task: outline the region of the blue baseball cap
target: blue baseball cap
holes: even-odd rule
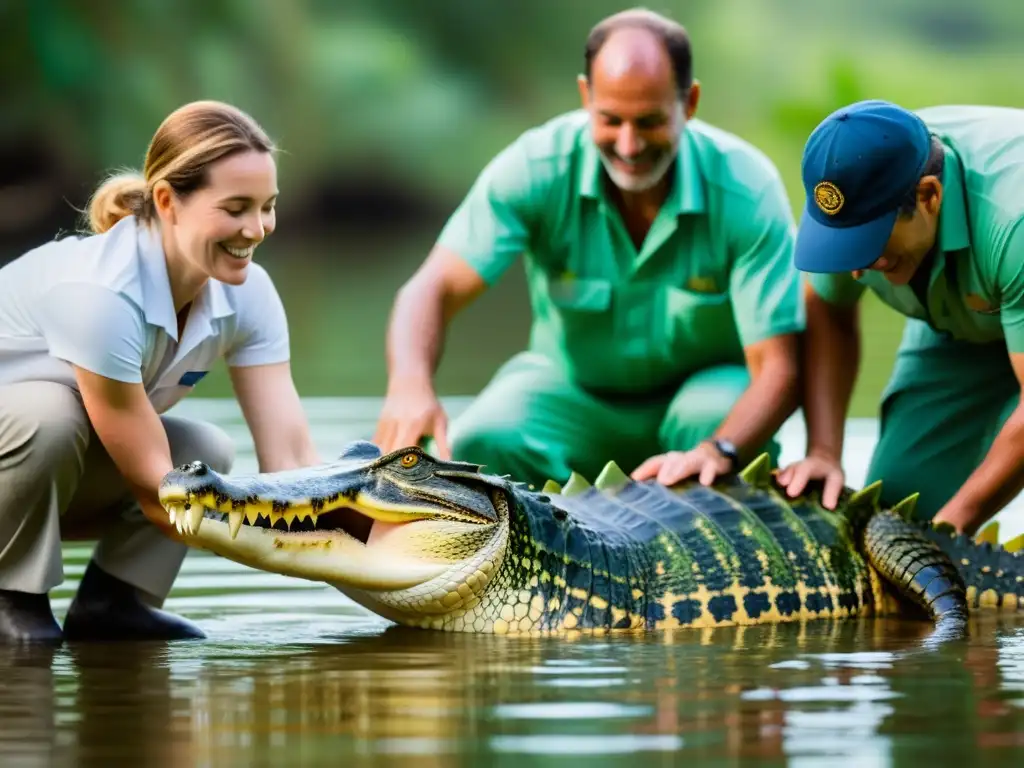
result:
[[[890,237],[900,203],[916,188],[930,153],[930,134],[923,120],[912,112],[884,100],[865,100],[836,110],[817,126],[806,142],[801,168],[805,197],[805,206],[798,230],[795,249],[795,265],[800,271],[830,273],[865,269],[881,256]]]

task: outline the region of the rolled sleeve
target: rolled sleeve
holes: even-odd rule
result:
[[[805,311],[799,276],[793,262],[795,227],[781,180],[774,176],[760,194],[747,206],[742,206],[730,223],[736,235],[731,247],[734,256],[730,276],[730,289],[740,341],[745,346],[779,335],[801,332],[805,326]]]
[[[853,278],[851,273],[807,273],[804,278],[818,296],[828,303],[838,306],[850,307],[856,304],[866,290],[866,286]]]
[[[241,367],[281,363],[290,361],[290,339],[286,312],[282,301],[268,273],[264,270],[253,265],[251,274],[247,281],[244,302],[240,312],[240,321],[235,340],[225,354],[225,363],[230,367]]]
[[[525,138],[521,138],[507,147],[488,164],[477,178],[467,195],[446,223],[438,238],[438,244],[457,254],[473,267],[488,285],[493,285],[529,246],[539,191],[531,172],[531,165],[524,146]]]
[[[39,316],[39,323],[51,356],[104,377],[127,383],[141,383],[147,331],[142,310],[119,292],[100,285],[83,282],[65,282],[54,285],[44,294],[46,306]]]

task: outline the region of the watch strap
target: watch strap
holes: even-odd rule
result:
[[[738,452],[734,444],[726,440],[715,438],[708,440],[722,456],[730,460],[734,468],[738,464]]]

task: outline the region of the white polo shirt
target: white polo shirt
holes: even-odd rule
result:
[[[30,381],[54,381],[78,389],[70,363],[98,374],[128,383],[142,383],[157,413],[163,413],[187,395],[220,357],[230,366],[248,366],[281,362],[289,360],[289,337],[284,306],[267,272],[259,264],[250,264],[246,282],[235,287],[210,279],[192,304],[182,338],[178,339],[177,324],[163,250],[157,229],[142,226],[130,215],[103,234],[55,240],[32,250],[0,269],[0,385]]]

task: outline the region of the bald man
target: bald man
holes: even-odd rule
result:
[[[778,172],[764,154],[731,134],[694,119],[701,88],[693,78],[690,40],[684,27],[656,13],[634,9],[605,19],[591,30],[585,49],[585,73],[577,78],[583,107],[526,131],[489,163],[441,232],[429,257],[398,293],[387,338],[389,374],[387,396],[374,439],[384,452],[420,442],[437,455],[485,464],[488,470],[539,486],[548,478],[563,483],[574,469],[592,480],[609,459],[639,478],[656,477],[667,485],[692,475],[707,483],[764,450],[778,458],[777,430],[797,405],[797,337],[804,327],[803,303],[792,256],[796,227]],[[524,259],[533,318],[528,348],[507,361],[450,429],[432,384],[446,328],[456,314],[494,285],[521,255]]]

